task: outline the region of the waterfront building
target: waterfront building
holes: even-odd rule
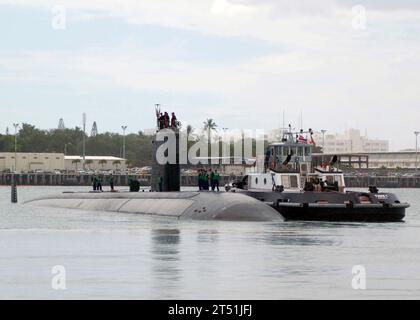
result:
[[[399,168],[406,169],[416,169],[416,162],[420,165],[420,156],[416,155],[416,151],[400,151],[398,152],[379,152],[369,153],[369,168],[375,169],[378,168],[382,168],[395,169]]]
[[[16,153],[16,161],[15,161],[15,152],[0,152],[0,172],[14,172],[25,173],[38,172],[53,173],[59,171],[75,171],[83,168],[83,158],[80,156],[66,156],[62,153]],[[123,170],[127,168],[126,159],[110,156],[85,156],[85,168],[91,170]]]
[[[126,159],[121,158],[112,156],[85,156],[85,169],[94,171],[103,170],[109,171],[110,170],[123,170],[127,169]],[[83,168],[83,157],[75,155],[77,156],[64,156],[65,162],[65,170],[70,171],[76,171]]]
[[[315,139],[320,146],[324,146],[323,151],[326,153],[359,153],[382,152],[389,152],[389,141],[385,140],[375,139],[370,139],[365,133],[364,137],[358,129],[349,129],[345,130],[344,134],[326,134],[323,137],[322,133],[315,133]]]
[[[64,162],[64,153],[16,153],[16,161],[14,152],[0,152],[0,172],[6,172],[4,171],[13,172],[34,172],[38,171],[49,172],[60,171],[65,169]]]
[[[416,162],[419,169],[420,167],[420,152],[417,156],[415,151],[400,151],[396,152],[371,152],[349,153],[330,153],[314,154],[314,157],[317,163],[327,163],[334,155],[338,155],[338,161],[342,166],[351,167],[357,169],[378,169],[382,168],[393,169],[410,169],[412,170],[416,168]]]

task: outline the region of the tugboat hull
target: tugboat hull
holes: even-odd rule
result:
[[[330,204],[326,205],[320,204],[304,204],[283,203],[271,206],[275,209],[287,220],[316,221],[337,221],[360,222],[400,222],[404,219],[407,206],[403,204],[397,204],[387,207],[381,204],[375,204],[365,205],[361,204],[351,207],[344,205],[336,205]]]
[[[264,192],[258,191],[238,190],[265,203],[279,212],[286,220],[321,221],[378,222],[396,222],[403,221],[405,214],[405,210],[410,206],[405,203],[401,203],[395,195],[390,193],[377,193],[349,192],[345,193],[333,192]]]

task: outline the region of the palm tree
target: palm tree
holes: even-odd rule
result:
[[[194,128],[190,125],[187,125],[186,129],[187,137],[188,137],[194,132]]]
[[[116,171],[118,169],[118,165],[122,164],[121,163],[121,161],[119,160],[115,160],[114,159],[113,164],[116,168]]]
[[[78,159],[74,159],[73,161],[72,159],[72,164],[75,164],[75,168],[76,167],[75,169],[77,172],[78,168],[78,164],[82,161]]]
[[[102,169],[104,169],[104,165],[107,164],[107,160],[102,159],[98,161],[100,162],[99,163],[102,167]]]
[[[87,164],[90,171],[91,168],[91,164],[93,163],[93,160],[89,160],[91,159],[85,161],[85,164]]]
[[[126,163],[127,168],[131,167],[134,162],[133,161],[133,160],[128,159],[127,158]]]
[[[208,138],[208,142],[210,145],[211,141],[211,131],[217,131],[217,124],[210,118],[211,119],[207,119],[204,123],[203,121],[204,129],[206,131],[207,131]]]
[[[189,142],[190,139],[194,137],[194,130],[195,130],[191,125],[187,125],[185,132],[186,134],[187,141]]]

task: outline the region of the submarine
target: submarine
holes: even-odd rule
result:
[[[174,217],[181,220],[206,220],[229,221],[249,221],[253,222],[276,221],[283,221],[284,219],[277,211],[254,198],[241,194],[230,193],[194,192],[183,191],[181,192],[103,192],[99,193],[79,192],[71,192],[55,195],[42,197],[30,200],[25,204],[39,207],[62,208],[90,211],[99,211],[140,214],[159,216]]]
[[[151,192],[139,192],[139,186],[133,190],[130,185],[130,191],[138,192],[66,192],[60,194],[41,197],[27,201],[26,205],[41,207],[75,209],[80,210],[128,213],[172,217],[182,220],[248,221],[256,222],[261,221],[284,221],[283,217],[275,209],[252,197],[242,194],[220,192],[193,192],[180,190],[180,157],[179,130],[177,125],[165,129],[162,124],[158,123],[157,131],[152,143],[152,159]],[[162,163],[159,159],[159,150],[164,144],[168,144],[167,154],[171,150],[175,156],[175,161]],[[158,139],[158,133],[163,133],[163,136],[172,136],[174,140]]]

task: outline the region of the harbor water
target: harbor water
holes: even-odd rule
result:
[[[386,190],[397,194],[401,200],[411,203],[404,223],[380,224],[376,223],[281,222],[271,223],[199,221],[180,221],[175,218],[104,212],[86,212],[74,210],[32,207],[22,204],[26,200],[67,190],[87,192],[88,187],[18,187],[18,204],[10,203],[10,187],[2,186],[0,190],[0,299],[7,299],[325,299],[393,299],[420,299],[420,189],[404,189]],[[352,272],[361,268],[366,272],[366,288],[354,287],[354,279],[359,275]],[[61,288],[54,287],[57,266],[61,272]]]

